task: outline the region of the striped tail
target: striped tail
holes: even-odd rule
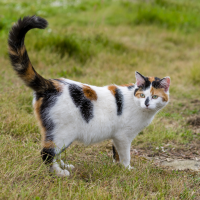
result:
[[[17,23],[13,25],[13,26],[9,33],[8,44],[8,48],[10,60],[14,70],[15,70],[18,76],[24,81],[26,85],[35,91],[40,93],[41,92],[45,92],[43,91],[54,89],[54,86],[53,86],[51,81],[45,79],[36,72],[33,67],[31,63],[26,49],[24,43],[25,36],[27,32],[31,29],[36,28],[43,29],[47,27],[48,23],[46,20],[40,17],[34,16],[30,16],[32,17],[27,16],[22,19],[19,19]]]

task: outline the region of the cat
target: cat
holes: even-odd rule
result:
[[[133,83],[119,86],[114,84],[102,87],[94,86],[63,78],[47,80],[36,72],[31,63],[26,49],[24,43],[24,39],[27,32],[31,29],[36,28],[43,29],[47,27],[48,23],[45,19],[37,16],[28,16],[21,19],[19,19],[17,23],[13,25],[9,33],[8,44],[9,57],[12,65],[17,74],[24,82],[24,83],[34,91],[33,105],[35,115],[39,123],[41,129],[42,141],[42,147],[41,156],[45,164],[49,164],[50,168],[50,172],[54,173],[58,176],[69,176],[70,172],[66,168],[74,168],[74,166],[65,164],[62,160],[58,163],[57,161],[61,152],[67,148],[74,141],[79,141],[87,145],[103,141],[109,139],[113,139],[113,155],[114,161],[118,161],[128,169],[133,169],[130,165],[130,153],[131,143],[136,136],[140,132],[151,123],[156,113],[169,103],[169,95],[170,77],[165,77],[161,79],[156,77],[146,77],[135,71],[136,83]]]

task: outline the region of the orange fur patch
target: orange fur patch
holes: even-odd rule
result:
[[[51,80],[51,81],[58,92],[61,92],[62,90],[62,86],[59,82],[55,80]]]
[[[90,87],[86,85],[82,85],[84,86],[81,88],[83,88],[83,92],[85,97],[91,100],[95,100],[96,102],[97,98],[97,95],[95,91]]]
[[[54,148],[55,146],[55,145],[53,141],[44,141],[43,146],[43,148],[49,149],[50,148]]]
[[[46,135],[46,129],[42,124],[41,116],[40,115],[40,111],[43,100],[43,98],[40,98],[39,100],[35,102],[34,106],[34,110],[36,117],[37,120],[41,129],[41,134],[42,138],[41,139],[42,147],[45,148],[53,148],[55,147],[55,143],[54,145],[53,141],[45,141]]]
[[[115,96],[116,92],[117,86],[113,85],[109,85],[111,86],[108,86],[108,91],[109,89],[114,96]]]
[[[26,70],[25,74],[20,75],[21,79],[22,77],[24,81],[28,83],[32,81],[33,79],[34,81],[35,76],[35,72],[33,71],[32,64],[29,62],[31,61],[29,61],[27,70]]]
[[[132,86],[135,84],[132,83],[128,83],[130,84],[125,84],[119,86],[125,87]]]
[[[120,158],[119,160],[119,155],[117,151],[116,152],[116,159],[115,157],[116,162],[119,162]]]
[[[9,46],[8,49],[9,53],[12,55],[18,56],[17,52],[15,51]]]
[[[118,152],[117,151],[114,145],[113,146],[115,150],[115,161],[118,162],[120,161]]]
[[[26,49],[24,45],[19,49],[20,56],[21,54],[21,57],[24,53]]]
[[[42,146],[46,145],[45,144],[45,138],[46,134],[45,136],[46,130],[45,128],[42,124],[42,122],[40,114],[40,110],[43,100],[43,98],[40,98],[39,100],[35,102],[34,107],[34,112],[36,116],[36,118],[38,122],[41,129],[41,133],[42,139],[41,138],[42,142]]]
[[[151,82],[155,81],[155,77],[148,77],[149,81]]]
[[[153,87],[151,87],[150,93],[153,95],[158,95],[158,96],[163,98],[163,101],[166,101],[167,103],[168,99],[168,95],[165,93],[163,88],[156,89]]]

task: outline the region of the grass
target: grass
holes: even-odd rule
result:
[[[34,48],[38,51],[44,48],[44,47],[48,49],[53,52],[60,54],[61,58],[67,55],[80,62],[84,64],[87,60],[92,58],[93,57],[102,50],[107,51],[105,50],[113,52],[112,51],[120,53],[128,51],[127,50],[127,48],[121,44],[117,42],[109,40],[108,38],[104,37],[100,34],[99,34],[85,38],[81,38],[80,35],[73,34],[73,35],[60,36],[51,34],[45,37],[44,40],[38,41],[35,43]]]
[[[196,65],[192,67],[191,70],[191,78],[190,76],[192,83],[197,85],[200,84],[200,66]]]
[[[188,125],[188,119],[199,115],[199,106],[198,101],[200,96],[199,83],[199,58],[200,38],[199,34],[200,18],[198,12],[200,5],[199,0],[179,0],[121,1],[101,0],[89,1],[85,0],[79,1],[41,1],[31,2],[24,0],[9,0],[0,2],[0,61],[1,65],[0,82],[0,106],[1,110],[0,121],[0,172],[1,176],[0,185],[0,199],[134,199],[198,199],[200,182],[199,175],[191,172],[171,171],[156,166],[150,162],[137,156],[132,155],[131,163],[136,169],[132,171],[128,171],[121,166],[112,163],[111,141],[106,141],[100,144],[87,147],[83,145],[75,143],[62,155],[63,159],[74,165],[76,169],[69,178],[59,178],[49,174],[40,157],[40,133],[33,112],[31,100],[32,96],[32,91],[26,87],[14,73],[9,62],[7,52],[7,40],[8,30],[19,17],[36,14],[46,18],[49,22],[48,30],[32,30],[27,35],[25,43],[31,60],[37,72],[47,78],[53,78],[64,77],[85,83],[101,86],[113,83],[120,84],[135,82],[134,74],[136,70],[145,75],[161,77],[169,75],[172,81],[170,92],[171,99],[169,105],[158,114],[151,125],[140,133],[133,142],[132,149],[143,149],[147,152],[151,151],[157,153],[159,147],[170,144],[169,148],[177,147],[182,149],[194,143],[198,143],[200,135],[194,127]]]

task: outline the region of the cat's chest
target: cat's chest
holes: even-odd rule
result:
[[[131,131],[138,132],[139,132],[148,126],[152,121],[154,117],[155,116],[151,113],[147,113],[135,112],[136,113],[132,113],[132,115],[129,119],[128,121],[128,119],[126,120],[127,124],[126,123],[127,127],[130,127]]]

